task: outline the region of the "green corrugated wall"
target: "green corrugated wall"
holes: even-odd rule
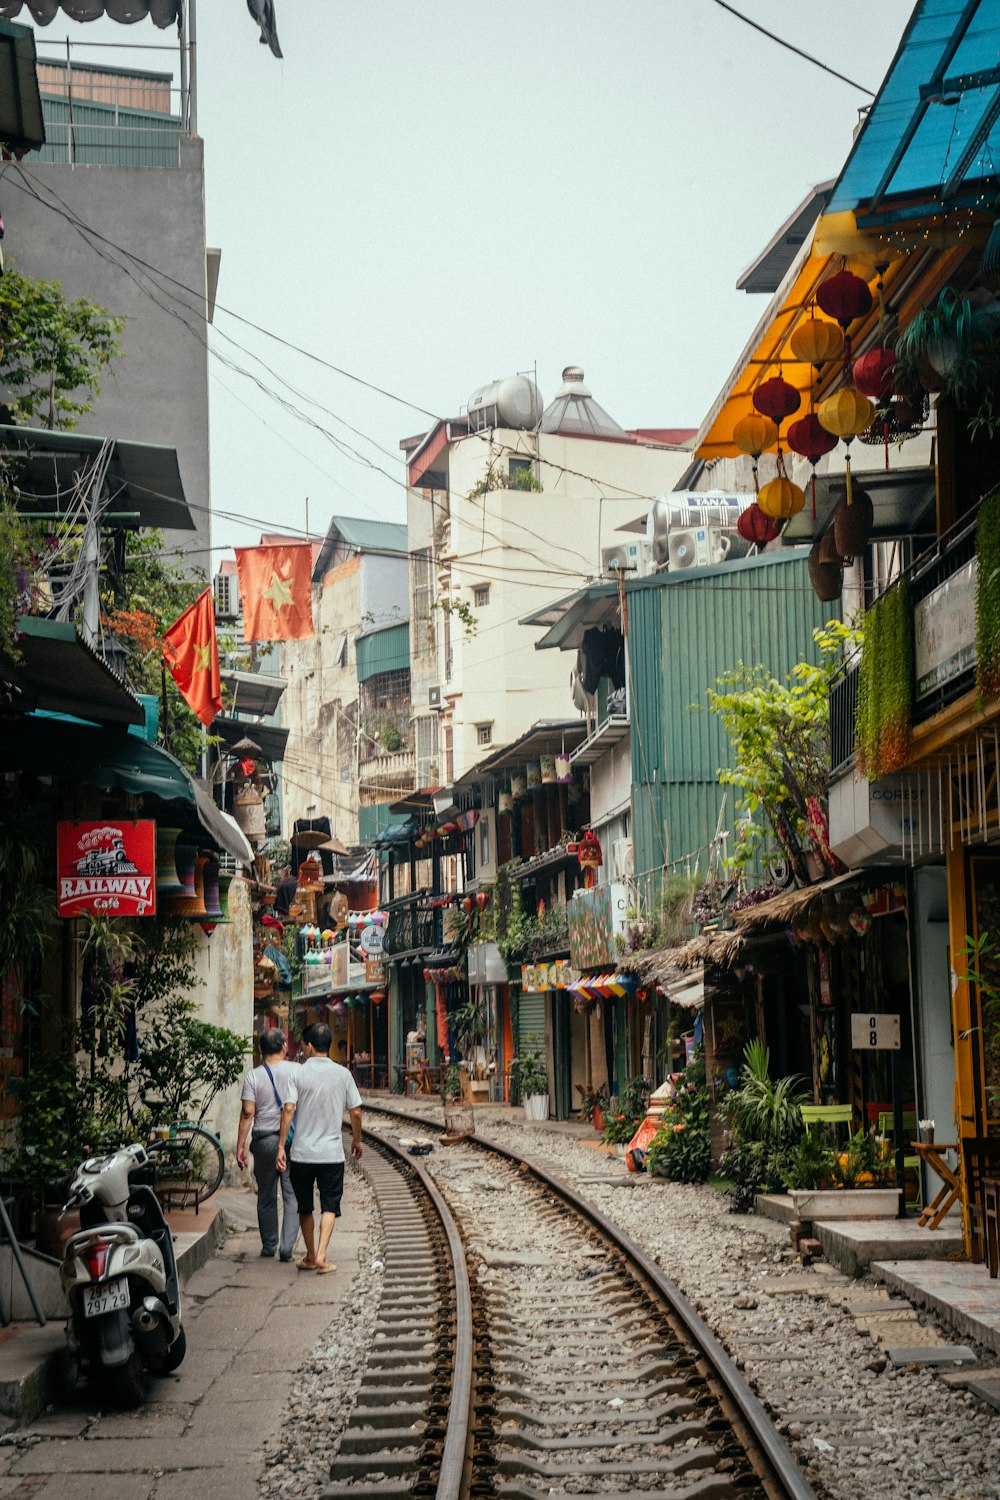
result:
[[[393,819],[390,813],[391,803],[383,803],[370,806],[363,806],[359,808],[359,843],[370,846],[374,840]]]
[[[73,158],[76,164],[177,169],[181,121],[176,117],[74,98],[72,109],[73,133]],[[39,153],[39,160],[65,164],[69,159],[68,143],[70,116],[69,100],[44,95],[42,102],[47,141]]]
[[[410,662],[409,623],[404,623],[359,636],[356,640],[356,654],[358,681],[363,682],[376,675],[396,670],[408,669]]]
[[[632,678],[632,802],[634,865],[637,874],[694,853],[714,837],[724,794],[729,791],[724,823],[732,836],[739,790],[720,787],[716,774],[728,761],[728,748],[719,719],[707,709],[706,689],[737,664],[763,664],[775,678],[783,678],[800,658],[816,659],[812,630],[837,614],[836,607],[819,603],[810,586],[804,550],[704,571],[705,577],[690,575],[674,585],[652,581],[629,592],[629,632]]]

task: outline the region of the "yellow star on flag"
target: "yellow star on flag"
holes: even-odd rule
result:
[[[268,600],[276,614],[282,606],[292,606],[294,602],[290,580],[282,578],[276,573],[272,573],[270,584],[267,589],[262,592],[262,597]]]
[[[195,671],[210,671],[211,643],[201,644],[196,642],[193,647],[195,658],[193,669]]]

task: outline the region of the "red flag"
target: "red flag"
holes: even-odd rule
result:
[[[311,590],[312,545],[307,543],[235,548],[237,568],[244,620],[244,641],[299,639],[313,635]]]
[[[212,589],[206,589],[182,614],[165,633],[163,647],[167,665],[180,691],[193,712],[208,727],[222,708],[219,662]]]

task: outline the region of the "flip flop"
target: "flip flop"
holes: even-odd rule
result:
[[[301,1260],[296,1263],[298,1271],[314,1271],[319,1268],[317,1263],[304,1260]]]
[[[330,1274],[336,1271],[336,1266],[330,1263],[326,1263],[317,1266],[316,1269],[318,1274]]]

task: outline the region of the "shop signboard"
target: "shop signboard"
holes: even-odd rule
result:
[[[366,983],[377,985],[386,985],[386,966],[383,959],[366,959],[364,966],[364,975]]]
[[[853,1050],[899,1050],[901,1046],[899,1014],[883,1014],[851,1013],[851,1028],[852,1046]]]
[[[616,939],[625,934],[627,905],[626,888],[622,883],[612,882],[576,892],[567,906],[571,965],[580,970],[615,966],[619,955]]]
[[[914,631],[916,695],[918,702],[973,667],[976,661],[976,619],[977,562],[973,558],[914,606]]]
[[[73,918],[88,914],[121,917],[154,916],[156,909],[155,821],[106,820],[99,822],[58,822],[57,827],[57,911],[61,918]]]
[[[526,993],[540,993],[546,991],[549,987],[549,966],[546,962],[530,965],[522,965],[521,972],[521,983],[522,991]]]
[[[361,929],[360,938],[360,948],[367,958],[377,957],[382,953],[384,937],[384,930],[382,926],[370,925]]]

